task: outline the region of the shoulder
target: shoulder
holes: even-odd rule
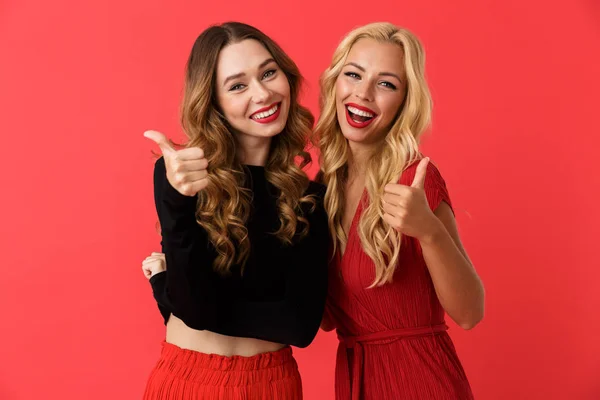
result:
[[[328,216],[326,210],[324,200],[327,186],[310,180],[307,190],[305,192],[305,198],[309,196],[309,200],[301,204],[302,216],[308,221],[309,225],[308,235],[301,241],[306,244],[308,243],[315,248],[311,248],[311,252],[319,253],[320,250],[324,250],[323,257],[326,257],[326,253],[329,248],[330,240],[330,234],[328,224]]]
[[[435,211],[441,202],[446,202],[452,209],[452,205],[446,183],[435,163],[430,160],[427,167],[424,184],[424,189],[430,208]],[[419,159],[406,167],[402,174],[398,183],[402,185],[410,186],[414,179],[417,167],[421,160]]]
[[[316,175],[314,179],[315,182],[323,184],[324,182],[324,174],[322,170],[320,169]]]
[[[327,222],[327,214],[326,214],[324,201],[326,190],[326,186],[322,184],[312,181],[310,181],[307,189],[305,192],[305,196],[310,197],[311,200],[303,205],[303,210],[306,217],[312,222],[317,222],[326,226]]]
[[[324,184],[318,183],[314,181],[310,181],[307,189],[305,192],[305,196],[311,197],[314,201],[314,210],[320,215],[325,214],[325,201],[326,187]]]
[[[445,182],[443,178],[437,165],[430,159],[427,168],[425,179],[425,185],[445,185]],[[420,158],[408,165],[404,170],[398,182],[399,183],[405,185],[411,185],[414,179],[417,167],[422,159]]]
[[[323,199],[325,195],[326,190],[326,186],[324,184],[316,182],[317,181],[309,181],[309,184],[307,189],[305,193],[305,195],[312,195],[320,198]]]

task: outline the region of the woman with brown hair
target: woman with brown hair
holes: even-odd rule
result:
[[[311,343],[321,322],[327,287],[327,265],[330,240],[323,203],[324,187],[310,181],[302,169],[311,159],[304,149],[314,120],[310,112],[297,102],[302,79],[296,66],[274,41],[255,28],[241,23],[228,23],[208,28],[196,40],[188,61],[181,122],[188,139],[185,148],[177,150],[160,132],[148,131],[144,135],[157,143],[164,155],[156,163],[154,175],[155,199],[161,230],[164,257],[156,253],[142,265],[168,327],[161,357],[148,382],[144,399],[301,399],[302,391],[298,370],[289,345],[304,347]]]

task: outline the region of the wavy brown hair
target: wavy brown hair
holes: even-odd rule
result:
[[[315,129],[315,136],[319,141],[321,153],[321,178],[327,186],[325,204],[335,248],[347,243],[347,236],[342,227],[345,199],[345,186],[348,172],[349,146],[341,131],[336,110],[336,97],[335,90],[336,82],[352,47],[359,39],[368,38],[383,43],[393,43],[403,49],[405,73],[407,83],[406,96],[402,105],[386,136],[367,163],[365,184],[369,199],[369,203],[362,214],[357,228],[363,249],[375,264],[375,279],[371,287],[384,284],[391,281],[398,261],[401,243],[401,235],[385,223],[383,217],[382,193],[386,184],[397,180],[405,168],[419,157],[418,143],[421,136],[430,124],[432,105],[430,93],[425,78],[425,55],[422,45],[416,36],[409,31],[389,23],[373,23],[358,28],[349,33],[341,42],[335,51],[330,65],[321,77],[320,117]]]
[[[273,40],[256,28],[239,22],[229,22],[224,24],[210,27],[200,34],[193,46],[187,63],[184,96],[181,109],[181,123],[188,138],[187,147],[197,146],[203,149],[208,162],[208,186],[199,192],[196,216],[197,221],[207,232],[217,254],[212,268],[226,276],[234,264],[244,266],[250,251],[250,244],[246,225],[251,209],[251,190],[243,166],[236,157],[236,140],[228,123],[221,111],[216,96],[216,67],[219,54],[224,47],[250,39],[258,41],[266,48],[288,79],[290,90],[290,109],[284,130],[273,138],[265,169],[266,178],[277,190],[277,203],[280,225],[274,233],[283,244],[291,244],[297,234],[301,236],[308,232],[308,221],[302,214],[301,203],[308,203],[314,207],[314,198],[304,195],[310,181],[303,169],[311,160],[311,156],[305,149],[315,119],[309,110],[297,102],[303,79],[296,64]]]

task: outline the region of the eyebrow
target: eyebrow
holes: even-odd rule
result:
[[[403,82],[398,75],[395,74],[390,72],[383,72],[379,73],[379,76],[390,76],[396,78],[398,81]],[[366,72],[365,68],[356,63],[352,62],[348,62],[345,66],[351,65],[363,72]]]
[[[246,75],[244,72],[243,72],[232,75],[231,75],[225,79],[223,85],[225,86],[229,81],[237,79],[242,77]],[[261,63],[258,67],[258,69],[262,69],[263,68],[269,64],[276,61],[272,58],[269,58]]]

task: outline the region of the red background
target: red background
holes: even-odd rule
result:
[[[428,53],[428,77],[436,105],[433,132],[425,141],[425,150],[439,166],[448,183],[464,242],[488,290],[486,318],[474,331],[464,332],[452,325],[451,331],[477,399],[600,399],[600,311],[598,244],[600,222],[596,194],[600,185],[598,174],[600,63],[600,4],[596,1],[406,1],[330,2],[306,0],[299,3],[231,1],[226,2],[106,1],[101,2],[8,0],[0,1],[0,131],[2,135],[0,233],[2,272],[0,279],[0,399],[140,399],[149,372],[157,358],[164,328],[140,268],[141,259],[158,247],[152,196],[152,144],[141,136],[145,129],[157,129],[179,138],[178,110],[185,59],[197,34],[212,23],[239,20],[256,25],[277,40],[297,62],[308,81],[303,101],[317,114],[318,79],[342,35],[357,25],[384,19],[408,27],[420,36]],[[335,334],[320,333],[311,348],[296,351],[308,399],[333,399]]]

